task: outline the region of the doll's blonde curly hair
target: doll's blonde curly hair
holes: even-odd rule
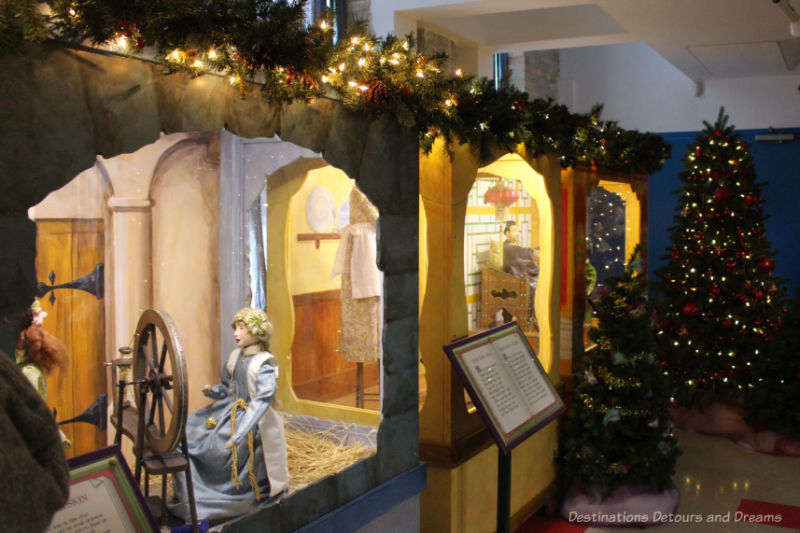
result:
[[[241,308],[235,315],[230,325],[235,329],[237,324],[243,324],[249,332],[257,338],[263,344],[265,349],[269,349],[270,338],[273,331],[273,327],[267,316],[266,312],[260,309],[254,308]]]

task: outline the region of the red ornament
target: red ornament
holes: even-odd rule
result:
[[[684,305],[682,309],[682,314],[689,318],[697,317],[700,313],[700,307],[696,304],[691,302]]]
[[[721,137],[723,133],[721,130],[717,129],[714,133],[716,137]]]
[[[772,271],[774,267],[774,262],[771,258],[765,257],[758,260],[756,264],[757,270],[763,273],[767,273]]]
[[[715,200],[722,202],[724,202],[730,199],[732,195],[732,193],[730,189],[726,187],[720,186],[715,189],[713,195]]]
[[[751,206],[757,204],[760,200],[760,199],[759,195],[754,194],[750,194],[745,197],[745,201],[748,206]]]
[[[760,300],[764,295],[763,291],[759,290],[755,290],[753,294],[756,300]]]
[[[727,329],[731,327],[732,326],[732,322],[730,319],[726,319],[721,322],[721,324],[722,326]]]
[[[703,154],[702,150],[698,148],[695,153],[696,158],[697,157],[701,157]]]
[[[714,297],[716,297],[720,294],[721,290],[718,286],[714,286],[709,290],[709,294]]]

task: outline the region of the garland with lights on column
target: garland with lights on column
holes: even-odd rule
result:
[[[597,346],[585,354],[582,370],[575,374],[576,385],[562,436],[560,477],[567,493],[560,512],[567,518],[596,513],[598,525],[635,525],[655,522],[654,513],[659,512],[665,517],[674,511],[679,498],[671,480],[679,451],[669,415],[669,385],[662,367],[655,357],[651,323],[651,307],[646,298],[647,287],[641,250],[637,245],[623,274],[608,278],[607,290],[601,292],[597,306],[598,326],[588,333]],[[634,523],[609,523],[612,507],[621,503],[629,517],[637,516]]]
[[[510,151],[523,144],[530,155],[559,154],[562,166],[594,166],[623,174],[658,171],[670,154],[670,146],[657,135],[622,129],[614,121],[599,121],[600,105],[585,114],[574,114],[549,99],[529,100],[527,94],[509,85],[507,77],[496,88],[493,80],[464,75],[460,69],[448,73],[445,54],[419,54],[411,36],[378,38],[365,32],[363,23],[344,30],[334,45],[332,31],[332,12],[313,24],[306,25],[304,0],[52,0],[43,4],[50,12],[41,11],[39,0],[1,0],[0,5],[0,54],[19,52],[29,43],[56,43],[63,46],[95,46],[111,52],[143,58],[162,64],[167,72],[195,76],[210,74],[224,76],[250,98],[256,87],[262,97],[279,106],[299,99],[334,98],[350,111],[375,115],[392,114],[400,124],[418,130],[421,150],[429,151],[435,139],[469,144],[484,162],[490,161],[498,146]]]
[[[688,148],[680,178],[683,183],[676,208],[675,225],[669,230],[672,243],[666,264],[657,271],[661,296],[657,305],[658,319],[657,338],[659,354],[664,360],[675,390],[676,404],[687,407],[702,406],[715,401],[742,403],[755,386],[753,369],[765,354],[768,344],[780,327],[784,293],[773,273],[775,255],[765,234],[762,196],[751,157],[739,134],[734,133],[722,108],[714,125],[704,121],[705,129]]]

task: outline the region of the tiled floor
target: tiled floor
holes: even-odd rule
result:
[[[682,497],[675,517],[684,521],[643,528],[660,533],[777,533],[800,530],[800,458],[767,455],[754,452],[725,438],[701,435],[682,430],[676,430],[683,453],[678,459],[674,481]],[[580,532],[582,528],[571,526],[564,521],[536,517],[519,529],[518,533],[541,533]],[[737,512],[757,515],[766,520],[776,514],[780,515],[780,524],[770,525],[737,521]],[[610,529],[588,528],[585,533],[596,533]],[[689,519],[700,520],[695,523],[686,523]]]

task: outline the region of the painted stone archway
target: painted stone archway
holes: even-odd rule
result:
[[[418,224],[418,137],[389,118],[370,120],[347,112],[335,101],[322,99],[307,103],[294,103],[281,109],[266,104],[255,88],[244,98],[221,78],[209,76],[192,79],[176,75],[165,76],[156,65],[144,61],[48,45],[0,58],[3,70],[15,76],[4,76],[0,84],[3,105],[0,116],[6,132],[0,145],[0,313],[4,314],[24,308],[35,293],[35,230],[26,210],[95,162],[97,155],[107,158],[134,151],[157,140],[161,132],[202,132],[225,128],[243,137],[270,137],[279,134],[282,139],[322,154],[326,161],[347,173],[378,208],[378,265],[384,273],[384,389],[377,455],[292,495],[280,504],[232,522],[229,530],[247,531],[294,530],[397,476],[418,468],[417,358]]]

